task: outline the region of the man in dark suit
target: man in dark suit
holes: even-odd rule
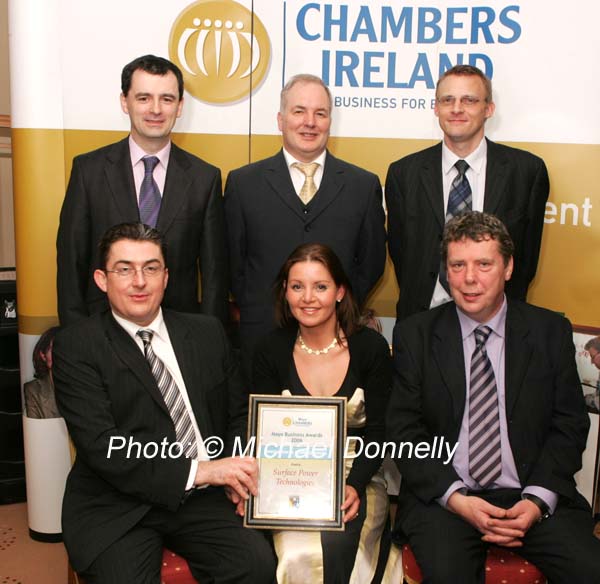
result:
[[[504,289],[513,272],[513,244],[504,225],[495,216],[471,211],[453,219],[445,228],[442,252],[454,301],[397,322],[394,332],[394,357],[395,375],[387,422],[389,437],[397,443],[421,444],[421,453],[441,438],[456,450],[450,463],[447,450],[442,457],[413,458],[406,450],[396,461],[402,476],[396,524],[397,535],[407,537],[427,582],[483,584],[485,552],[489,543],[516,549],[522,556],[536,565],[551,582],[597,583],[600,542],[594,538],[591,508],[576,489],[574,474],[579,470],[589,425],[577,372],[570,323],[559,314],[505,297]]]
[[[187,559],[193,574],[200,582],[271,583],[274,578],[275,561],[270,547],[260,532],[243,528],[239,516],[249,492],[256,493],[257,467],[253,457],[214,458],[222,454],[230,456],[237,437],[245,434],[246,401],[237,366],[232,361],[223,327],[215,318],[160,309],[169,274],[164,261],[164,243],[158,231],[140,223],[119,224],[108,230],[99,245],[100,267],[93,272],[96,284],[107,294],[110,310],[80,320],[60,332],[54,341],[54,376],[58,403],[78,453],[67,482],[63,504],[63,533],[71,564],[90,583],[159,583],[163,543]]]
[[[225,208],[229,245],[232,290],[240,309],[242,350],[246,360],[258,339],[274,327],[272,287],[279,270],[287,257],[298,245],[308,242],[319,242],[329,245],[339,257],[350,280],[359,302],[363,303],[383,273],[385,261],[385,233],[381,186],[375,175],[332,156],[326,149],[330,129],[332,104],[329,90],[319,77],[302,74],[291,78],[282,90],[278,123],[283,139],[283,150],[273,156],[231,172],[228,177],[225,190]]]
[[[442,75],[437,84],[435,112],[444,135],[441,143],[403,158],[391,164],[387,175],[385,192],[388,216],[388,245],[400,291],[396,317],[401,318],[451,300],[444,275],[439,273],[441,267],[439,246],[445,222],[464,208],[496,214],[505,224],[515,244],[514,273],[506,288],[508,297],[525,300],[529,284],[535,276],[540,248],[545,207],[549,191],[549,180],[544,162],[538,157],[525,151],[498,144],[484,138],[485,122],[495,113],[491,82],[478,68],[467,65],[457,65]],[[463,160],[466,164],[466,171],[459,170]]]
[[[171,131],[183,107],[183,78],[180,70],[168,60],[150,54],[136,59],[124,67],[122,74],[121,108],[130,117],[131,131],[127,139],[75,158],[60,218],[57,242],[58,317],[63,325],[106,308],[106,299],[94,284],[93,274],[100,264],[96,245],[106,229],[121,222],[140,221],[157,227],[164,235],[167,246],[167,259],[170,269],[170,284],[165,293],[164,306],[186,312],[203,312],[225,320],[227,312],[227,284],[228,272],[220,170],[171,143]],[[199,269],[201,273],[202,304],[198,303]]]

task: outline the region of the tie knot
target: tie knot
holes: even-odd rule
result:
[[[151,174],[158,163],[159,161],[158,157],[154,156],[148,156],[143,158],[142,158],[145,168],[145,174]]]
[[[474,332],[475,336],[476,343],[478,347],[485,345],[492,331],[491,327],[485,326],[481,326],[476,328]]]
[[[303,163],[297,162],[292,165],[303,173],[307,177],[313,177],[320,164],[315,162],[309,163]]]
[[[464,175],[469,167],[469,165],[465,160],[461,159],[460,159],[458,160],[457,160],[454,166],[457,168],[458,172],[458,176],[460,177],[464,176]]]
[[[151,343],[153,337],[153,333],[151,330],[145,329],[139,329],[136,334],[141,338],[145,346]]]

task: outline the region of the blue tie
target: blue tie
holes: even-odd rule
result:
[[[150,156],[142,158],[145,168],[144,177],[140,188],[139,205],[140,221],[155,228],[161,204],[161,195],[158,186],[153,177],[153,171],[160,160],[155,156]]]
[[[445,219],[446,223],[463,212],[470,211],[472,207],[472,192],[466,173],[469,165],[466,161],[461,159],[456,162],[454,166],[456,167],[458,172],[451,185]],[[441,284],[449,295],[451,293],[447,280],[446,266],[442,260],[440,267],[439,276]]]

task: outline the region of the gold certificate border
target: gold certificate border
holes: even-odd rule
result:
[[[244,526],[262,529],[320,530],[344,531],[343,514],[340,508],[343,502],[345,489],[344,450],[346,435],[346,397],[281,396],[252,394],[249,399],[248,440],[255,439],[254,451],[258,459],[262,450],[261,437],[261,409],[265,406],[280,408],[291,417],[300,408],[303,414],[312,409],[333,409],[333,419],[331,469],[332,482],[329,487],[332,497],[332,508],[329,518],[303,517],[291,517],[283,515],[270,514],[266,517],[259,514],[255,497],[251,495],[246,504],[246,512],[244,518]],[[259,469],[258,488],[261,489],[260,464],[259,459]]]

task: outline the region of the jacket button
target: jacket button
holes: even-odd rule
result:
[[[305,231],[308,232],[312,229],[311,228],[308,224],[306,227],[305,225]]]

